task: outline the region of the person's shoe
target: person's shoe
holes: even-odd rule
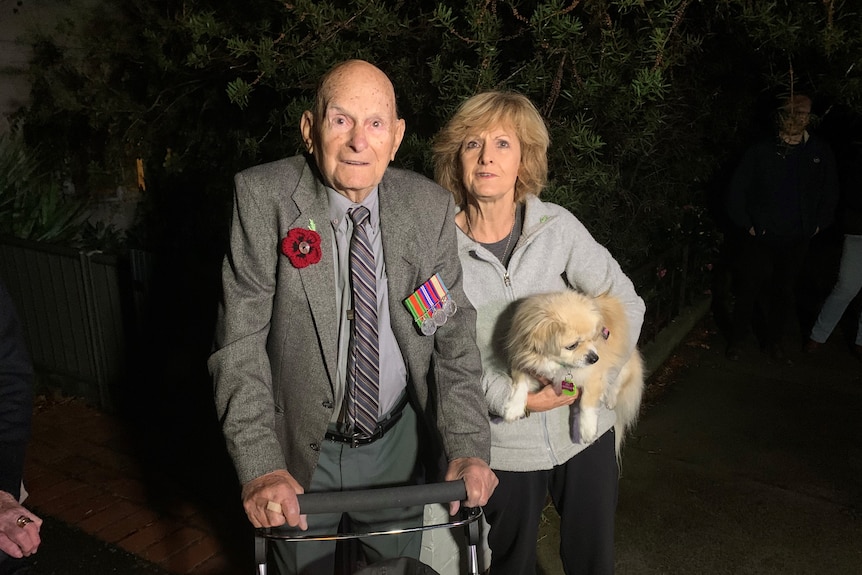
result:
[[[803,353],[814,353],[820,351],[824,344],[813,340],[812,339],[808,339],[803,346]]]

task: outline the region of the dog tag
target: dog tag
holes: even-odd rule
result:
[[[570,373],[562,380],[561,385],[562,393],[569,396],[575,396],[578,392],[576,388],[572,379],[572,375]]]

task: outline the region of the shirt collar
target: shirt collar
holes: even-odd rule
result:
[[[326,187],[329,203],[329,217],[335,229],[347,230],[347,212],[354,207],[361,205],[365,207],[369,210],[370,214],[369,222],[373,230],[376,230],[379,224],[379,205],[378,187],[375,187],[369,195],[359,204],[353,202],[332,188]]]

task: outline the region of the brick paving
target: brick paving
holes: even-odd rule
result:
[[[152,473],[135,453],[134,443],[118,417],[103,412],[78,399],[53,400],[39,397],[34,412],[33,431],[27,454],[25,481],[30,496],[25,504],[41,516],[53,517],[103,541],[112,544],[146,560],[173,574],[216,575],[246,574],[252,571],[252,559],[235,550],[243,548],[245,542],[236,540],[222,525],[229,520],[224,515],[220,518],[193,498],[183,502],[181,487],[164,480],[154,481],[159,475]],[[246,531],[239,527],[235,532],[236,537],[245,537]]]

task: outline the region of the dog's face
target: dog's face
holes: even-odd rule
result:
[[[523,303],[515,313],[512,326],[512,344],[514,352],[530,350],[530,352],[551,360],[564,367],[575,369],[589,366],[599,361],[599,344],[606,339],[603,321],[600,311],[591,299],[575,292],[565,292],[531,299]]]

